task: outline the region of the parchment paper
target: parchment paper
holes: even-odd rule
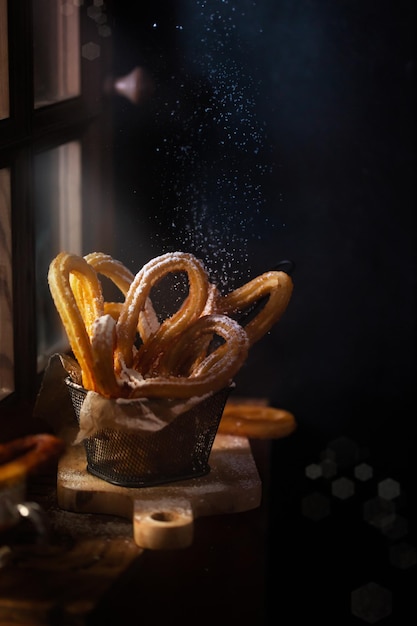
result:
[[[79,384],[81,379],[78,363],[66,355],[56,354],[50,358],[36,403],[34,413],[38,417],[44,420],[51,426],[55,433],[69,443],[78,444],[86,438],[93,436],[97,431],[107,428],[138,431],[144,434],[158,431],[170,423],[180,414],[191,409],[207,397],[207,395],[188,399],[137,399],[133,400],[105,398],[97,393],[89,390],[81,408],[78,424],[65,379],[69,377],[75,382]]]

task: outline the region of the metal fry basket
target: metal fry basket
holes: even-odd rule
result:
[[[170,423],[157,432],[126,431],[107,428],[99,431],[93,436],[84,441],[88,472],[110,483],[125,487],[145,487],[198,477],[210,472],[208,461],[218,427],[230,390],[226,388],[205,399],[191,409],[179,415]],[[65,381],[71,398],[77,420],[79,421],[80,409],[88,392],[68,378]]]

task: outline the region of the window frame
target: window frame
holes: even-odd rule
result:
[[[10,116],[0,121],[0,167],[9,167],[11,172],[12,277],[14,349],[14,391],[0,401],[1,413],[9,407],[22,407],[33,406],[44,372],[37,373],[36,311],[35,224],[33,186],[33,160],[37,154],[74,140],[80,141],[82,153],[82,181],[83,249],[91,251],[92,240],[90,233],[94,230],[94,241],[100,241],[103,248],[112,254],[113,228],[112,161],[111,100],[104,92],[103,86],[111,68],[112,52],[111,37],[98,39],[96,23],[88,17],[86,4],[80,5],[80,45],[91,40],[100,44],[100,57],[91,62],[81,56],[81,95],[40,108],[34,107],[31,0],[8,0],[9,88]]]

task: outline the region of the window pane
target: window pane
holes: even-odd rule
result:
[[[7,29],[8,25],[7,14],[7,0],[0,0],[0,120],[9,117],[9,83],[8,60],[8,34]]]
[[[0,399],[11,393],[14,389],[14,360],[13,337],[13,311],[12,288],[11,213],[10,174],[9,169],[0,169]]]
[[[75,3],[62,0],[33,0],[34,69],[34,104],[37,108],[80,95],[80,48],[79,25],[79,8]]]
[[[62,326],[50,294],[47,277],[50,262],[61,250],[81,255],[82,248],[81,215],[81,145],[77,142],[70,142],[52,150],[37,155],[34,162],[36,228],[37,320],[38,355],[38,372],[45,366],[49,357],[54,352],[66,350],[68,345]]]

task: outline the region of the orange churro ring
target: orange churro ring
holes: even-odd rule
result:
[[[293,284],[291,277],[283,271],[269,271],[255,278],[221,298],[218,305],[219,311],[225,314],[232,314],[241,313],[267,295],[268,299],[254,319],[251,320],[244,326],[249,338],[250,345],[252,345],[265,335],[280,318],[286,309],[292,294]]]
[[[93,321],[104,313],[104,306],[101,285],[95,271],[82,257],[64,252],[60,252],[50,265],[48,275],[48,280],[51,294],[67,335],[73,353],[81,368],[83,386],[87,389],[96,390],[93,357],[88,329],[92,327]],[[76,277],[77,281],[71,280],[72,275]],[[83,306],[79,303],[83,300]]]
[[[147,372],[172,339],[181,332],[191,323],[201,315],[207,300],[208,290],[208,278],[204,267],[200,261],[190,254],[178,252],[165,254],[155,258],[149,262],[139,271],[131,285],[125,299],[116,325],[117,337],[116,367],[120,370],[125,365],[130,368],[133,363],[135,337],[140,313],[144,306],[152,288],[158,281],[168,273],[185,271],[188,277],[189,285],[189,291],[188,295],[178,311],[162,323],[154,335],[139,349],[137,365],[137,369],[143,374]]]
[[[108,255],[101,252],[94,252],[84,256],[84,259],[94,268],[97,273],[105,276],[111,280],[125,296],[134,278],[134,274],[119,261]]]
[[[37,473],[50,463],[59,459],[66,447],[64,441],[54,435],[48,433],[30,434],[29,435],[0,444],[0,481],[6,481],[9,477],[13,477],[17,474],[32,475]]]
[[[193,324],[185,329],[175,344],[171,348],[167,365],[175,370],[181,370],[185,360],[189,360],[189,354],[185,349],[201,336],[217,334],[226,342],[204,358],[202,362],[193,370],[188,375],[180,376],[169,374],[143,379],[132,393],[130,397],[151,397],[190,398],[214,393],[230,385],[234,377],[246,359],[248,352],[248,340],[246,332],[239,324],[230,318],[220,315],[211,315],[198,318]]]
[[[218,314],[213,314],[200,317],[182,333],[171,347],[163,356],[160,363],[160,371],[162,375],[168,373],[180,376],[198,377],[212,371],[222,373],[222,377],[225,387],[230,381],[230,372],[236,373],[235,368],[242,365],[248,354],[248,340],[246,332],[236,321],[226,316]],[[207,345],[207,337],[210,341],[216,334],[225,342],[210,353],[201,353],[201,344]],[[230,367],[227,375],[225,370]]]
[[[97,273],[101,274],[107,277],[117,286],[125,297],[134,278],[134,274],[119,261],[108,255],[101,252],[93,252],[84,257],[89,264],[93,266]],[[138,331],[143,342],[159,328],[159,322],[149,297],[140,313],[138,323]],[[116,321],[120,312],[122,303],[105,302],[105,312],[110,314]]]
[[[286,410],[272,407],[252,404],[236,403],[228,401],[224,408],[218,431],[220,433],[259,439],[278,438],[286,437],[294,431],[296,427],[295,419],[293,414]]]

